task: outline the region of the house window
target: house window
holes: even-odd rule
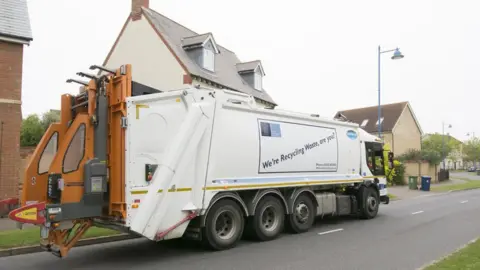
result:
[[[258,71],[254,73],[254,88],[259,91],[263,90],[262,89],[262,76]]]
[[[380,119],[380,123],[382,123],[384,119],[382,116]],[[377,120],[376,124],[378,127],[379,123],[378,120]]]
[[[362,121],[364,122],[361,123],[361,127],[364,128],[367,124],[369,120],[370,119],[366,119]]]
[[[210,50],[205,48],[204,50],[203,48],[203,65],[205,69],[212,71],[214,71],[215,58],[214,57],[214,52]]]

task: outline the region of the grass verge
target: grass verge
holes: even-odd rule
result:
[[[398,198],[396,195],[389,193],[388,196],[391,200],[399,199]]]
[[[464,190],[471,189],[480,188],[480,180],[471,180],[463,178],[458,180],[460,180],[466,181],[465,182],[465,183],[443,185],[433,186],[431,188],[432,191],[441,192],[448,191],[453,190],[451,191],[460,190]]]
[[[475,242],[469,244],[465,247],[441,260],[423,269],[426,270],[446,270],[453,269],[457,270],[460,269],[464,270],[475,269],[480,269],[480,241],[476,240]]]
[[[5,249],[25,246],[38,245],[40,241],[40,231],[38,227],[37,227],[20,230],[18,229],[14,230],[0,231],[0,249]],[[90,227],[87,231],[82,237],[82,239],[92,238],[104,236],[108,236],[120,234],[120,232],[113,230],[95,227]]]

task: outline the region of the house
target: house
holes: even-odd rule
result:
[[[188,85],[198,85],[218,89],[226,89],[248,94],[254,97],[258,105],[271,108],[277,105],[264,88],[263,83],[265,72],[260,60],[243,62],[239,60],[235,53],[217,43],[212,33],[198,33],[149,8],[149,0],[132,0],[132,7],[131,12],[103,64],[105,66],[113,69],[125,64],[131,64],[134,78],[138,82],[157,89],[161,91],[165,91],[184,88]]]
[[[27,5],[26,0],[2,0],[0,3],[0,200],[3,199],[18,196],[18,181],[20,174],[20,131],[22,119],[21,106],[22,69],[23,61],[23,51],[24,45],[28,45],[32,40],[32,35]]]
[[[398,103],[386,104],[381,106],[381,116],[380,120],[381,128],[381,136],[385,143],[389,144],[395,156],[401,155],[409,149],[421,150],[421,141],[423,132],[417,119],[409,102],[400,102]],[[342,117],[348,121],[359,124],[362,129],[374,135],[378,136],[378,106],[367,107],[340,111],[336,113],[335,118],[340,118]]]
[[[463,169],[466,164],[464,164],[463,157],[464,156],[463,151],[464,143],[449,134],[444,135],[438,134],[442,139],[442,135],[445,145],[450,144],[453,142],[456,147],[445,157],[445,168],[451,170]],[[428,139],[432,134],[426,134],[423,136],[423,140]],[[440,168],[444,169],[443,164],[443,162],[440,163]]]

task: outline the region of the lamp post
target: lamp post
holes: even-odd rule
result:
[[[446,123],[442,122],[442,157],[443,167],[444,171],[446,169],[445,164],[445,138],[444,134],[445,124]],[[448,128],[452,128],[452,125],[450,124],[449,123]]]
[[[392,57],[390,58],[394,60],[398,59],[402,59],[404,56],[399,50],[399,48],[394,49],[390,50],[386,50],[382,51],[380,46],[378,46],[378,135],[381,139],[381,98],[380,75],[381,71],[380,66],[381,60],[380,62],[381,56],[381,54],[390,52],[394,52]]]
[[[472,139],[473,139],[477,138],[475,136],[475,132],[470,133],[472,134],[468,133],[466,135],[470,137],[471,135]],[[473,166],[476,167],[478,167],[475,165],[477,165],[475,161],[473,161]],[[477,152],[476,150],[475,152]]]

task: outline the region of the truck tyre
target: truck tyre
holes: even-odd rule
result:
[[[256,206],[254,215],[248,219],[247,224],[247,230],[249,238],[261,241],[267,241],[272,240],[278,237],[283,230],[284,226],[285,214],[284,206],[282,204],[280,200],[273,196],[265,195],[261,200]]]
[[[360,210],[360,218],[363,219],[371,219],[375,217],[377,215],[379,208],[380,201],[379,196],[376,190],[372,187],[368,187],[362,186],[359,190],[359,201],[361,205]]]
[[[312,226],[315,220],[316,212],[316,208],[315,210],[314,204],[309,196],[304,193],[298,196],[295,201],[293,205],[293,209],[292,214],[288,215],[287,221],[286,225],[288,230],[292,233],[302,233],[308,231]]]
[[[209,248],[215,250],[223,250],[235,247],[238,242],[241,238],[244,228],[244,218],[242,210],[235,201],[228,199],[218,201],[212,206],[207,215],[205,225],[203,229],[203,243]]]

